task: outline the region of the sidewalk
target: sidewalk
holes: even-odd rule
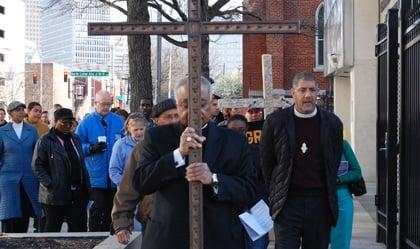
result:
[[[353,232],[351,244],[351,249],[386,249],[385,245],[383,244],[376,243],[376,224],[367,211],[363,207],[359,201],[355,198],[354,204],[355,210],[354,217]]]

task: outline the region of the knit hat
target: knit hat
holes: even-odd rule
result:
[[[13,101],[8,105],[7,110],[9,112],[11,112],[15,110],[20,107],[26,108],[26,105],[18,101]]]
[[[158,117],[164,112],[171,109],[175,109],[176,107],[176,103],[174,99],[167,99],[165,100],[160,102],[153,106],[152,111],[151,117],[153,118],[157,118]]]
[[[72,119],[73,121],[74,117],[72,112],[73,111],[67,108],[60,108],[62,109],[57,109],[54,113],[54,119],[57,120]]]

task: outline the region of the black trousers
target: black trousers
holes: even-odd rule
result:
[[[26,193],[22,184],[21,182],[20,185],[21,209],[22,217],[18,218],[12,218],[0,221],[2,222],[2,229],[1,229],[3,233],[26,233],[28,229],[29,223],[29,218],[31,217],[35,217],[35,214],[33,210],[32,205],[29,198]]]
[[[92,188],[90,193],[91,195],[91,199],[93,202],[91,207],[89,211],[89,232],[105,231],[109,231],[111,224],[111,214],[113,203],[113,199],[117,189],[106,189]]]
[[[274,224],[274,228],[276,240],[276,249],[299,249],[302,244],[302,249],[327,249],[330,241],[331,219],[330,211],[327,200],[327,197],[291,197],[286,200],[284,207],[275,220]]]
[[[87,212],[86,208],[88,202],[79,200],[70,205],[61,206],[57,205],[51,205],[41,204],[43,213],[42,222],[43,220],[42,232],[60,232],[64,219],[68,225],[68,232],[87,232]]]

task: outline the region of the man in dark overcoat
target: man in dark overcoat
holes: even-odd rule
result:
[[[156,127],[146,131],[140,164],[135,174],[134,183],[139,193],[143,195],[154,193],[154,199],[151,216],[142,243],[142,249],[184,249],[189,248],[189,181],[200,181],[203,185],[203,209],[204,249],[244,249],[244,230],[238,216],[248,208],[255,199],[256,191],[256,173],[246,139],[243,135],[216,126],[213,122],[209,122],[210,115],[209,108],[211,101],[211,86],[207,79],[201,78],[201,106],[202,136],[199,136],[193,128],[187,127],[188,121],[188,79],[179,81],[175,89],[177,108],[180,119],[179,124]],[[203,153],[203,163],[188,163],[188,153],[190,149],[202,147]]]

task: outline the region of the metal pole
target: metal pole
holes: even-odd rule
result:
[[[43,104],[43,60],[41,56],[40,57],[40,104],[42,108],[45,108]]]
[[[170,47],[169,64],[168,81],[168,98],[169,98],[173,97],[171,96],[172,88],[172,46]]]
[[[161,74],[161,67],[162,45],[162,38],[159,34],[157,37],[157,42],[156,65],[156,80],[155,99],[155,104],[160,102],[161,96],[161,83],[162,79]],[[158,11],[157,21],[160,22],[162,21],[162,16],[160,12]]]

